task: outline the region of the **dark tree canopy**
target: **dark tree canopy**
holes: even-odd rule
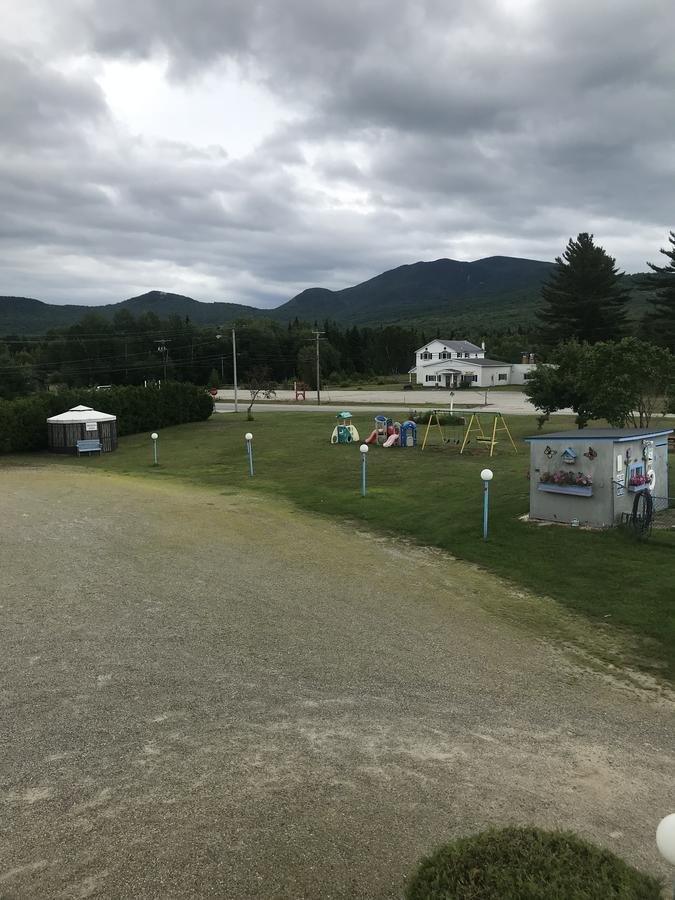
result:
[[[669,262],[665,265],[661,266],[651,263],[647,263],[652,272],[644,277],[642,288],[654,293],[649,299],[652,309],[647,314],[645,321],[646,331],[649,337],[661,344],[669,347],[670,351],[675,351],[675,232],[669,231],[669,240],[672,249],[660,248],[660,253],[664,255]]]
[[[542,289],[543,306],[539,313],[543,341],[551,346],[570,338],[593,343],[622,337],[626,330],[626,305],[631,292],[622,284],[623,274],[618,271],[615,260],[602,247],[595,245],[592,234],[580,233],[576,239],[570,239],[562,257],[556,258],[556,267]]]

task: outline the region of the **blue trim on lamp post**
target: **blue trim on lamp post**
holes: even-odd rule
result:
[[[366,457],[369,449],[368,445],[364,443],[360,447],[361,454],[362,458],[362,478],[361,493],[362,497],[366,497]]]
[[[158,435],[155,431],[151,434],[151,438],[153,442],[153,465],[156,466],[158,465],[158,452],[157,443]]]
[[[488,533],[488,518],[489,496],[489,483],[493,477],[493,472],[487,468],[481,471],[480,476],[483,481],[484,488],[483,491],[484,496],[483,515],[483,539],[487,541]]]
[[[247,447],[248,458],[249,464],[249,474],[252,479],[254,476],[253,455],[252,450],[252,443],[253,435],[249,431],[245,436]]]

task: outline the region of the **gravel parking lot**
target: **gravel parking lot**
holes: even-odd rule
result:
[[[1,747],[0,898],[322,898],[398,898],[417,858],[447,837],[493,824],[529,823],[574,829],[651,871],[663,874],[652,840],[658,818],[675,808],[675,706],[662,695],[629,689],[603,672],[582,671],[564,652],[494,611],[512,595],[507,584],[464,563],[299,513],[274,501],[50,467],[0,469]]]

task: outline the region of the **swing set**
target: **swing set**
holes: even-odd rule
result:
[[[465,428],[459,453],[463,454],[473,435],[477,444],[489,445],[489,456],[492,457],[498,440],[498,433],[505,432],[511,445],[517,454],[518,450],[502,413],[494,410],[488,412],[484,410],[461,410],[469,415],[468,424],[464,416]],[[445,437],[439,415],[444,414],[456,415],[455,410],[443,409],[433,409],[430,413],[422,445],[422,451],[425,447],[430,430],[434,426],[438,429],[443,445],[451,441]],[[487,422],[484,429],[482,421],[492,418],[491,427]]]

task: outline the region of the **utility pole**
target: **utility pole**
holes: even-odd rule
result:
[[[168,346],[167,345],[170,341],[170,339],[168,340],[157,341],[157,348],[158,352],[162,353],[163,357],[164,380],[166,383],[167,375]]]
[[[317,405],[321,405],[320,388],[320,352],[319,348],[320,344],[320,336],[326,333],[322,331],[315,331],[311,332],[315,335],[316,345],[316,383],[317,401]]]
[[[236,333],[234,327],[232,330],[232,340],[233,362],[234,399],[234,409],[235,413],[238,412],[238,395],[237,372],[237,362],[236,339]]]

